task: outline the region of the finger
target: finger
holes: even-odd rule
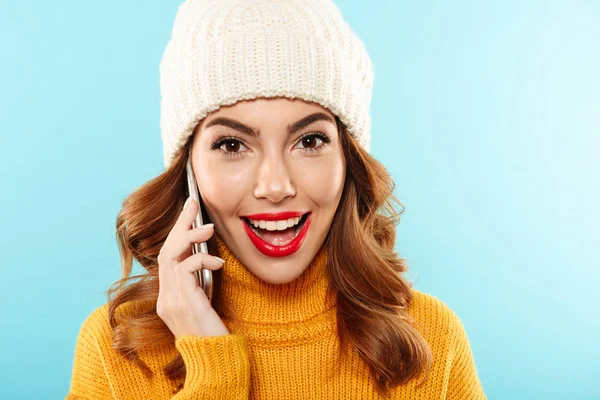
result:
[[[207,242],[214,233],[214,224],[207,224],[194,229],[189,229],[187,228],[183,231],[179,231],[174,228],[172,230],[165,241],[163,254],[162,256],[164,260],[172,265],[182,261],[191,255],[191,247],[192,243]]]
[[[212,235],[212,224],[204,225],[193,230],[194,232],[187,238],[181,236],[190,230],[198,209],[198,203],[190,198],[187,202],[164,242],[159,255],[159,295],[162,281],[163,290],[169,292],[176,290],[173,272],[173,267],[183,260],[189,257],[192,253],[191,242],[207,241]]]
[[[177,242],[179,237],[188,230],[192,228],[192,224],[195,218],[197,211],[197,203],[191,198],[189,198],[184,205],[184,209],[180,213],[175,223],[171,229],[165,241],[165,245],[167,244],[171,244],[171,242]]]
[[[203,268],[211,270],[219,270],[223,265],[224,261],[217,257],[208,254],[198,253],[191,256],[176,266],[175,271],[175,278],[181,299],[191,304],[192,304],[198,301],[198,293],[204,291],[197,284],[196,273]]]
[[[202,225],[200,228],[191,229],[185,232],[183,236],[180,240],[176,242],[175,249],[172,251],[179,252],[178,263],[183,261],[193,254],[192,247],[194,243],[206,242],[213,236],[214,232],[214,225],[212,224]]]
[[[177,289],[173,268],[175,264],[170,264],[162,260],[158,262],[159,288],[159,297],[165,296],[170,297],[170,293],[175,293]]]
[[[158,266],[159,284],[159,298],[167,294],[172,293],[177,290],[176,285],[173,269],[174,264],[170,264],[162,259],[162,254],[159,254]],[[165,244],[160,252],[168,252],[165,248]]]
[[[182,260],[188,257],[192,254],[191,244],[181,239],[182,231],[187,231],[186,225],[192,226],[192,222],[195,217],[195,212],[194,208],[198,205],[193,199],[189,198],[174,225],[171,229],[164,242],[159,254],[159,291],[161,282],[165,289],[171,289],[175,283],[172,268]]]
[[[176,232],[183,232],[190,229],[192,227],[192,223],[198,211],[198,204],[193,198],[189,198],[184,205],[184,207],[179,216],[172,230]]]
[[[192,247],[192,245],[191,245],[187,247],[187,248],[180,256],[178,260],[181,262],[188,258],[189,257],[193,254]]]
[[[164,289],[170,292],[176,290],[176,286],[173,270],[176,265],[189,258],[192,254],[192,243],[206,242],[214,233],[214,224],[208,224],[201,227],[189,230],[184,233],[183,237],[175,241],[171,235],[171,240],[166,240],[161,251],[159,267],[159,292],[161,288],[161,284]]]

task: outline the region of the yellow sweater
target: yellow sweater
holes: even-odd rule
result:
[[[82,325],[76,342],[71,384],[66,400],[89,399],[287,399],[380,399],[375,390],[366,366],[357,355],[344,364],[335,363],[339,342],[336,333],[336,309],[326,306],[327,277],[326,272],[327,255],[323,247],[304,274],[291,283],[280,285],[269,284],[255,277],[235,258],[222,241],[218,240],[220,255],[224,260],[222,290],[215,294],[242,318],[245,324],[239,331],[232,331],[231,321],[222,317],[231,334],[214,337],[183,336],[176,340],[174,345],[139,351],[139,356],[155,373],[154,380],[147,379],[136,366],[124,359],[111,348],[112,333],[108,320],[107,303],[93,311]],[[433,352],[434,362],[428,381],[419,388],[415,388],[416,380],[392,390],[390,399],[486,399],[477,373],[466,333],[460,320],[442,301],[413,288],[414,298],[409,311]],[[187,371],[183,389],[174,395],[175,385],[170,383],[162,373],[162,368],[176,356],[181,352]]]

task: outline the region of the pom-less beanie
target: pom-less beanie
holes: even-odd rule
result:
[[[369,110],[373,83],[373,67],[364,45],[344,20],[337,6],[330,0],[186,0],[178,8],[171,36],[160,63],[161,111],[161,130],[164,163],[167,168],[176,154],[184,145],[201,119],[221,106],[233,104],[241,100],[276,97],[296,98],[317,103],[337,115],[364,149],[369,151],[371,118]]]

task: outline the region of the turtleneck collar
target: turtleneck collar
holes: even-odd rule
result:
[[[215,300],[224,306],[224,322],[228,317],[225,310],[231,310],[239,320],[254,326],[286,326],[305,323],[331,313],[335,304],[334,297],[329,289],[330,281],[327,268],[328,258],[326,247],[322,246],[304,272],[292,282],[281,284],[272,284],[264,281],[257,277],[244,266],[233,254],[220,237],[216,235],[220,257],[226,261],[222,269],[222,282],[220,290],[214,292]]]

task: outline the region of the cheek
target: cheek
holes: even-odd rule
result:
[[[248,173],[245,168],[230,168],[229,166],[220,164],[207,162],[199,165],[203,172],[196,174],[199,190],[203,200],[208,210],[212,214],[217,214],[222,219],[235,212],[240,202],[246,194],[248,190],[247,186],[249,181]]]
[[[314,160],[310,160],[303,167],[301,173],[298,173],[300,186],[305,193],[320,207],[337,207],[338,202],[342,192],[345,179],[345,164],[342,157],[333,157],[329,158],[325,158],[319,162],[314,162]]]

